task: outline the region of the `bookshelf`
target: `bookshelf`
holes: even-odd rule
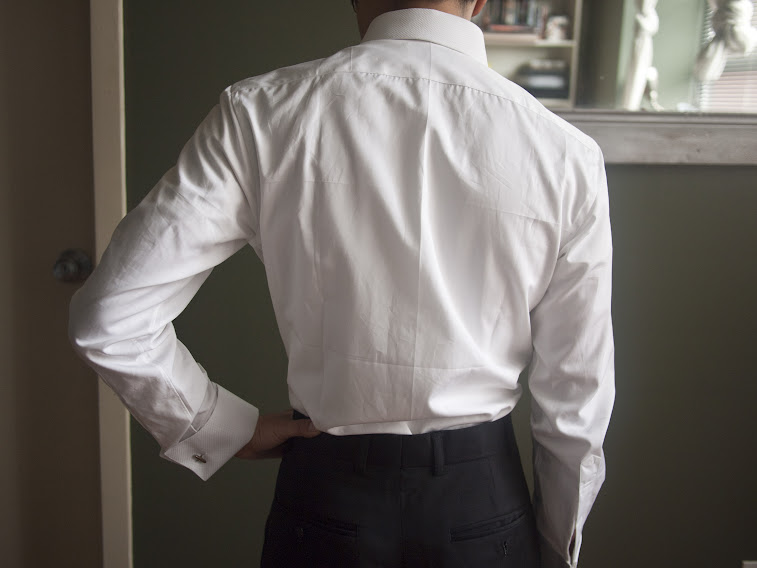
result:
[[[576,102],[576,86],[578,74],[583,0],[489,0],[484,12],[475,20],[483,29],[489,63],[491,68],[529,90],[548,108],[563,110],[573,108]]]

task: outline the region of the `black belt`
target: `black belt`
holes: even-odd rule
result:
[[[520,460],[513,431],[511,417],[508,415],[498,420],[458,429],[438,431],[413,435],[383,434],[367,434],[336,436],[325,433],[309,439],[291,438],[290,451],[306,452],[310,459],[323,459],[354,463],[357,470],[363,470],[367,467],[409,468],[416,467],[433,467],[436,473],[443,473],[443,465],[459,463],[496,455],[506,458],[510,456],[520,469]],[[305,415],[295,410],[293,419],[308,419]]]

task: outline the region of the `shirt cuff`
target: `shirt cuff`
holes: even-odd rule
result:
[[[215,407],[207,422],[196,433],[160,453],[161,457],[187,467],[202,479],[207,480],[251,439],[256,427],[259,414],[259,410],[219,385],[217,389],[217,399]]]

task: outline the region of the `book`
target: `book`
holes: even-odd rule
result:
[[[490,24],[488,30],[488,31],[500,33],[518,33],[535,34],[536,32],[535,28],[529,26],[523,25],[497,24]]]

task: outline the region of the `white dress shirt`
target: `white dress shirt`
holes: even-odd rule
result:
[[[373,21],[362,43],[324,59],[282,69],[230,86],[180,154],[177,164],[120,224],[99,266],[72,301],[71,336],[77,349],[160,444],[163,455],[207,479],[251,438],[259,414],[256,408],[212,382],[176,336],[172,324],[215,266],[248,243],[264,262],[276,316],[289,361],[287,380],[292,407],[310,416],[319,429],[337,435],[372,433],[414,434],[493,421],[511,412],[520,398],[519,374],[527,368],[531,391],[538,529],[566,566],[576,564],[583,525],[604,477],[603,441],[614,397],[613,346],[610,312],[611,240],[603,158],[595,142],[552,114],[526,92],[488,68],[482,32],[469,21],[434,10],[414,9],[385,13]]]

